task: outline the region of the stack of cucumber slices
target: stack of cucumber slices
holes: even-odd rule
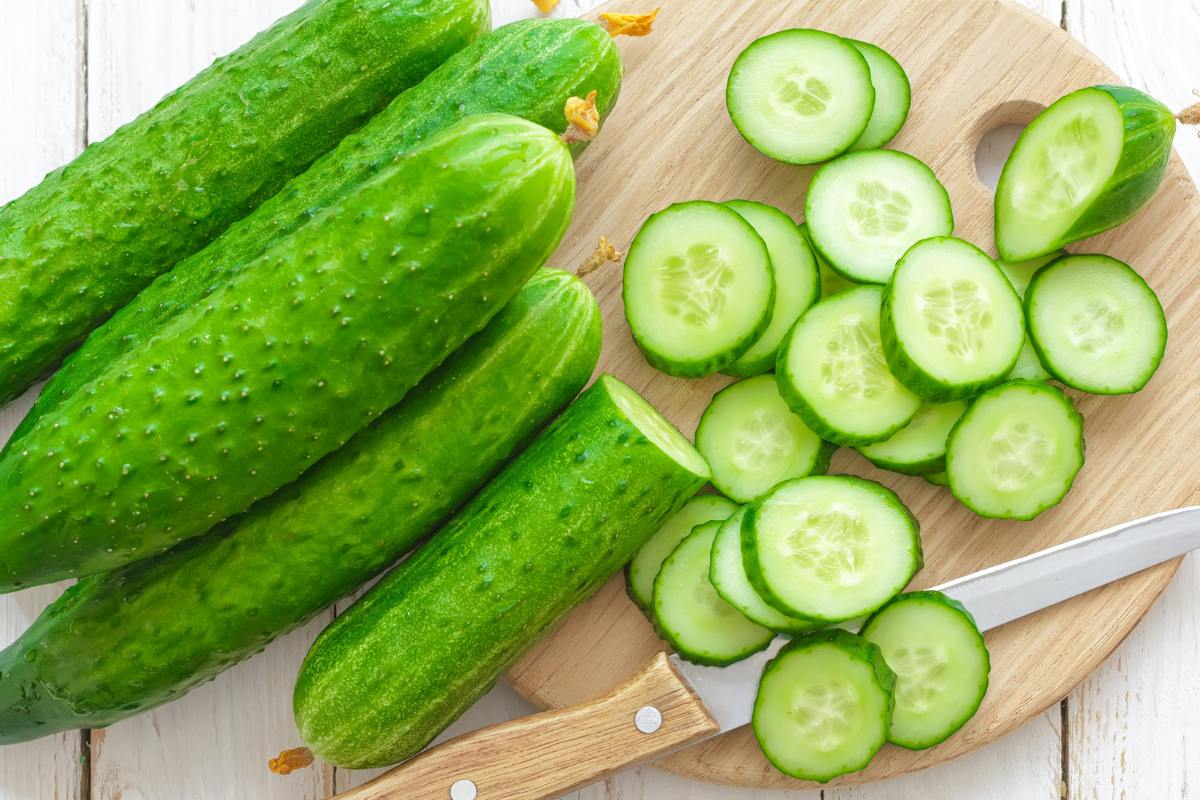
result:
[[[941,742],[964,725],[984,698],[990,665],[983,639],[967,609],[937,591],[903,592],[923,562],[917,522],[893,491],[860,477],[824,475],[836,446],[853,447],[875,466],[940,485],[980,516],[1028,521],[1062,501],[1084,462],[1083,421],[1068,393],[1129,394],[1144,388],[1162,360],[1168,331],[1163,310],[1151,287],[1129,265],[1105,255],[1067,253],[1063,248],[1127,220],[1154,194],[1162,178],[1175,128],[1170,110],[1135,89],[1104,86],[1081,89],[1050,105],[1023,133],[1005,167],[996,195],[995,236],[1001,261],[954,234],[951,197],[930,168],[910,154],[880,149],[900,131],[909,110],[910,84],[900,64],[880,47],[802,28],[774,33],[751,44],[734,63],[727,86],[728,113],[741,135],[764,155],[791,164],[818,164],[804,199],[804,225],[765,203],[744,200],[679,202],[649,218],[630,247],[624,274],[624,301],[632,335],[652,365],[675,377],[698,378],[721,372],[742,379],[717,392],[699,424],[695,439],[720,493],[695,498],[664,526],[628,566],[629,592],[680,656],[701,664],[726,665],[765,649],[778,634],[794,638],[765,668],[752,721],[765,755],[789,776],[821,781],[864,767],[885,741],[918,750]]]

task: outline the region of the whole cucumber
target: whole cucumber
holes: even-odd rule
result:
[[[500,674],[573,608],[595,592],[709,478],[707,466],[687,440],[629,387],[604,375],[432,540],[384,578],[322,633],[303,662],[295,688],[294,710],[301,736],[316,754],[335,765],[357,768],[385,765],[415,754],[491,687]]]
[[[0,658],[0,743],[13,743],[76,727],[101,727],[174,699],[257,651],[386,568],[464,501],[587,383],[600,353],[600,313],[594,297],[577,277],[546,269],[534,277],[497,316],[406,397],[404,401],[291,484],[205,536],[193,539],[164,554],[84,579],[66,590]]]
[[[618,97],[622,61],[610,35],[597,24],[575,19],[535,19],[505,25],[455,54],[417,86],[409,89],[327,155],[202,250],[184,260],[156,280],[96,331],[69,357],[42,390],[38,400],[10,438],[7,449],[14,448],[36,421],[84,384],[96,377],[109,363],[154,335],[175,315],[197,303],[274,242],[293,232],[319,211],[336,202],[401,153],[467,115],[488,112],[512,113],[556,131],[565,130],[564,99],[598,91],[597,105],[604,119]]]
[[[487,31],[491,20],[486,0],[312,0],[233,53],[219,60],[143,114],[0,210],[0,403],[12,399],[63,357],[74,344],[178,260],[198,250],[384,107],[396,94],[419,82],[446,58]]]
[[[147,344],[119,359],[36,424],[20,446],[0,458],[0,590],[101,572],[166,550],[277,490],[383,413],[494,315],[554,251],[571,217],[575,176],[569,152],[559,136],[531,122],[505,115],[478,115],[463,120],[410,152],[318,218],[265,252],[261,261],[179,316]]]

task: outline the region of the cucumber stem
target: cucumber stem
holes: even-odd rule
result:
[[[1197,102],[1178,113],[1176,117],[1183,125],[1200,125],[1200,102]],[[1193,94],[1200,98],[1200,91],[1193,89]]]
[[[646,14],[633,14],[609,12],[600,13],[601,22],[613,38],[622,35],[637,37],[649,35],[652,31],[653,24],[661,9],[661,6]]]
[[[280,775],[287,775],[296,770],[305,768],[313,764],[314,758],[312,751],[305,747],[300,747],[281,751],[278,757],[269,759],[268,766],[271,772]]]
[[[576,275],[581,278],[597,270],[609,262],[619,262],[625,255],[614,247],[605,236],[601,236],[598,241],[597,247],[594,251],[577,270]]]

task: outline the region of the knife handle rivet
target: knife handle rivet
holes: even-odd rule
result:
[[[472,781],[465,779],[461,779],[451,785],[449,795],[451,800],[476,800],[478,794],[476,785]]]
[[[663,720],[662,713],[656,707],[650,706],[644,706],[636,712],[634,721],[637,729],[644,734],[652,734],[656,732],[661,728]]]

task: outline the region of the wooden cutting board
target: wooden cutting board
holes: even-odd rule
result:
[[[739,137],[724,109],[725,78],[736,55],[756,37],[787,27],[814,27],[877,43],[898,57],[913,82],[913,107],[908,123],[891,147],[912,153],[930,165],[950,191],[959,235],[988,249],[993,247],[991,193],[976,177],[974,158],[980,138],[999,125],[1028,122],[1040,109],[1071,89],[1118,79],[1060,28],[1006,0],[667,0],[651,37],[621,40],[627,75],[620,103],[579,166],[579,197],[574,224],[555,261],[562,266],[582,263],[602,234],[624,249],[647,216],[676,200],[748,198],[774,204],[799,219],[811,170],[776,163],[757,153]],[[921,588],[1136,517],[1200,501],[1200,382],[1200,286],[1194,261],[1200,250],[1200,205],[1194,185],[1176,156],[1154,201],[1131,222],[1070,250],[1106,252],[1135,266],[1163,301],[1171,331],[1166,360],[1146,390],[1132,397],[1104,398],[1071,393],[1086,419],[1087,463],[1063,504],[1028,523],[978,519],[943,489],[876,469],[850,450],[839,451],[830,470],[867,476],[895,489],[922,523],[926,565],[913,584]],[[1159,595],[1179,565],[1174,561],[996,630],[987,637],[992,656],[991,688],[977,716],[949,741],[922,753],[887,746],[867,769],[836,784],[875,781],[956,758],[1009,732],[1058,701],[1114,650]],[[542,707],[557,707],[594,697],[629,676],[663,645],[625,593],[619,576],[509,672],[516,690]],[[668,378],[649,367],[635,348],[622,312],[620,267],[610,266],[587,278],[605,310],[605,348],[600,368],[630,382],[689,435],[723,378],[689,381]],[[806,785],[776,773],[762,757],[749,730],[743,729],[668,757],[659,767],[702,780],[758,788],[800,788]],[[618,0],[599,10],[649,11],[658,0]]]

